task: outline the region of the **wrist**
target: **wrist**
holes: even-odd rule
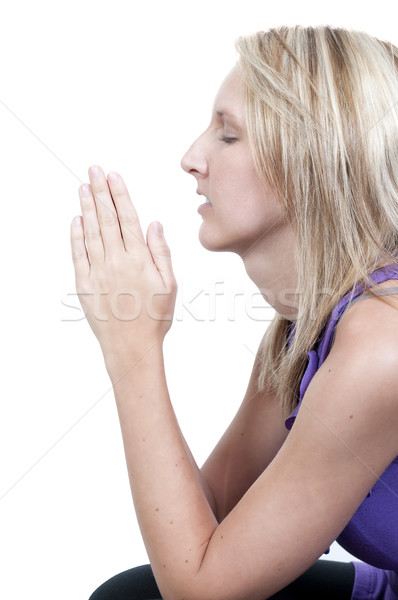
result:
[[[127,351],[117,350],[104,354],[104,359],[107,371],[113,385],[128,374],[133,373],[135,369],[140,369],[148,364],[152,364],[160,360],[163,364],[163,341],[154,341],[143,344],[137,349]]]

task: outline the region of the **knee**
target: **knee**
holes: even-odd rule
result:
[[[88,600],[161,600],[161,596],[151,569],[150,565],[144,565],[123,572],[111,578],[94,591]]]
[[[90,595],[89,600],[111,600],[112,596],[108,589],[108,592],[107,589],[107,583],[109,582],[106,582],[99,587]]]

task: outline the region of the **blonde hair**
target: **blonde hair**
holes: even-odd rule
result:
[[[245,90],[246,115],[250,141],[258,172],[272,185],[296,233],[299,306],[293,341],[288,345],[290,322],[278,314],[269,326],[262,347],[262,365],[259,381],[260,388],[266,386],[275,391],[288,412],[297,404],[300,383],[307,361],[307,352],[313,348],[335,305],[358,281],[370,286],[369,275],[374,269],[397,262],[398,242],[398,49],[390,43],[382,41],[365,33],[327,26],[308,27],[284,26],[240,38],[236,43]]]

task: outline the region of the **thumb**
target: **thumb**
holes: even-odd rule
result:
[[[168,288],[172,288],[176,286],[176,282],[172,266],[170,249],[165,239],[162,225],[158,222],[154,222],[149,225],[147,233],[147,244],[151,254],[152,259],[160,274],[166,287]]]

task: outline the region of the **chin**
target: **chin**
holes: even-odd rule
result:
[[[209,235],[209,232],[203,231],[203,225],[199,232],[199,240],[202,246],[207,250],[214,252],[233,252],[232,244],[226,240],[214,235]]]
[[[238,254],[240,256],[244,255],[249,248],[252,242],[242,239],[238,241],[236,236],[232,237],[231,234],[229,237],[220,235],[220,232],[217,236],[217,232],[211,232],[207,226],[203,223],[199,231],[199,240],[202,246],[207,250],[214,252],[230,252]]]

